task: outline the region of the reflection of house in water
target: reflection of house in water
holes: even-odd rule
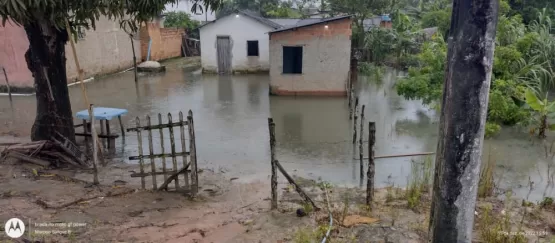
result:
[[[257,108],[260,104],[260,91],[261,85],[259,80],[248,79],[248,101],[250,106],[255,107]]]
[[[218,77],[218,100],[223,102],[226,103],[232,103],[233,101],[233,82],[230,76],[222,75]]]
[[[270,106],[271,116],[276,124],[276,138],[278,142],[291,141],[291,138],[300,142],[313,144],[317,143],[342,141],[347,140],[350,134],[348,111],[345,107],[345,100],[341,98],[322,98],[318,97],[306,98],[281,97],[273,96],[270,101]]]

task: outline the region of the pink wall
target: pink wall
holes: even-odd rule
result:
[[[24,55],[28,48],[29,44],[25,31],[22,27],[8,21],[5,26],[0,25],[0,67],[5,67],[11,86],[28,87],[33,87],[33,78],[27,66]],[[0,72],[0,86],[6,85],[4,74]]]

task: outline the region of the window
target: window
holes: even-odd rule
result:
[[[302,74],[302,65],[303,47],[296,47],[284,46],[283,49],[283,73],[286,74]]]
[[[259,56],[259,48],[258,41],[247,41],[247,56]]]

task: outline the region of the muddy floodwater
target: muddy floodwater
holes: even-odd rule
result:
[[[96,106],[123,108],[130,112],[122,118],[127,128],[135,125],[135,117],[140,116],[142,123],[147,115],[153,116],[153,123],[158,123],[157,113],[163,113],[163,122],[167,121],[167,112],[172,113],[174,121],[178,119],[178,112],[192,110],[194,114],[199,168],[223,172],[242,181],[270,178],[270,156],[268,126],[268,118],[272,117],[276,124],[277,158],[288,171],[299,176],[327,181],[337,185],[360,186],[360,171],[357,151],[353,150],[352,137],[353,121],[349,120],[348,102],[346,98],[300,97],[285,97],[269,96],[269,76],[265,75],[216,76],[184,71],[178,68],[169,68],[164,75],[141,76],[137,85],[133,82],[133,72],[127,72],[109,76],[86,84],[89,100]],[[376,147],[375,152],[376,156],[428,152],[436,151],[438,114],[417,100],[406,100],[396,94],[393,86],[400,73],[389,69],[379,84],[361,76],[359,90],[360,104],[365,106],[366,121],[376,121]],[[540,200],[544,196],[553,196],[553,191],[548,185],[548,161],[544,147],[526,134],[514,128],[504,128],[500,135],[486,141],[482,158],[496,161],[496,181],[503,189],[512,189],[515,196],[535,201]],[[0,96],[0,122],[2,135],[28,136],[35,116],[35,96],[15,96],[11,104],[7,96]],[[422,160],[422,157],[381,159],[376,161],[376,182],[378,187],[387,185],[406,186],[411,167],[411,160]],[[126,133],[125,141],[117,138],[114,159],[129,163],[137,163],[126,158],[138,154],[137,133]],[[86,108],[79,85],[69,87],[74,114]],[[156,130],[153,135],[155,152],[160,152],[159,134]],[[120,133],[117,123],[113,122],[112,131]],[[365,124],[364,140],[368,139],[368,128]],[[143,134],[144,152],[149,150]],[[529,177],[534,183],[530,196]],[[165,150],[170,151],[170,145],[166,139]],[[179,138],[179,128],[174,135]],[[177,152],[182,147],[177,143]],[[368,147],[364,143],[365,155]]]

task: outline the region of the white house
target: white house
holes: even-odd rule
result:
[[[224,73],[239,72],[245,73],[252,72],[267,72],[269,69],[269,41],[268,32],[283,27],[274,22],[249,11],[236,11],[228,15],[207,23],[199,27],[201,47],[201,61],[204,72],[213,72]]]

